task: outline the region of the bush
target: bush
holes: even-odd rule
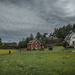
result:
[[[33,50],[36,50],[34,47]]]
[[[43,51],[44,51],[44,48],[41,48],[38,50]]]
[[[53,46],[49,46],[49,50],[53,50]]]
[[[68,48],[74,48],[74,46],[68,46]]]
[[[67,41],[63,41],[63,47],[66,48],[69,46],[68,42]]]
[[[31,52],[31,49],[30,50]]]

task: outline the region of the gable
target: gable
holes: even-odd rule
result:
[[[39,41],[35,39],[36,40],[32,40],[27,44],[33,44],[34,42],[38,42],[40,45],[40,42]]]
[[[41,43],[37,40],[36,40],[32,42],[32,44],[35,43],[39,43],[39,44]]]
[[[72,33],[67,35],[64,40],[66,40],[75,39],[75,33],[73,31]]]
[[[70,38],[70,34],[68,34],[65,38],[64,40],[70,40],[71,36]]]

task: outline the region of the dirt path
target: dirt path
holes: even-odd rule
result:
[[[12,53],[10,54],[6,54],[0,55],[0,56],[4,56],[13,54],[17,54],[16,53]]]

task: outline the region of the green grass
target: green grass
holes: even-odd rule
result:
[[[66,50],[62,47],[60,46],[61,47],[55,46],[57,47],[54,47],[52,51],[50,51],[47,49],[46,49],[43,51],[26,51],[24,52],[11,55],[4,56],[0,56],[0,75],[75,75],[75,53],[73,53],[71,52],[75,50],[74,49],[70,49]]]
[[[7,54],[9,54],[9,51],[11,51],[11,53],[15,53],[19,51],[16,49],[0,49],[0,55]]]

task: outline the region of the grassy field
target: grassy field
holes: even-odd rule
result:
[[[19,51],[16,49],[0,49],[0,55],[7,54],[9,54],[9,51],[11,51],[11,53],[15,53]]]
[[[74,49],[70,49],[66,50],[62,47],[53,47],[55,48],[51,51],[50,51],[47,49],[46,49],[43,51],[27,51],[11,55],[4,56],[0,56],[0,75],[75,75],[75,53],[73,53],[71,52],[75,50]]]

